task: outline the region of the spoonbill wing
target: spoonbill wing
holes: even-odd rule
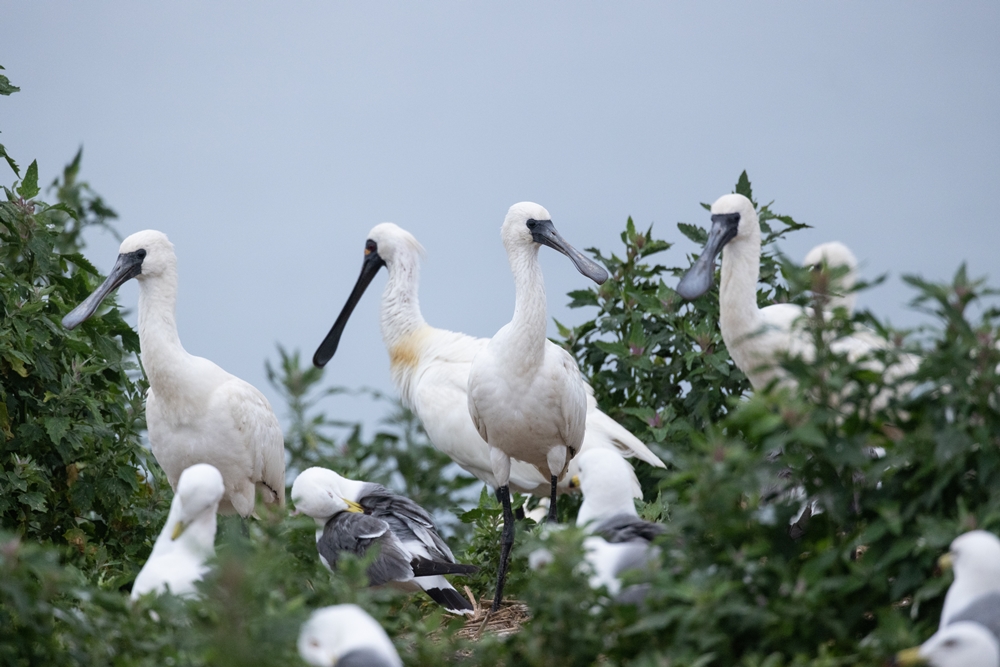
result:
[[[252,453],[254,464],[254,483],[259,486],[264,485],[265,500],[272,502],[276,501],[283,506],[285,493],[285,455],[283,435],[280,425],[267,400],[261,392],[251,385],[236,377],[220,387],[219,391],[225,393],[232,416],[247,450]],[[272,497],[267,497],[269,491]]]

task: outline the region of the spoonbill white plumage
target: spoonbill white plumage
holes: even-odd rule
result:
[[[857,296],[853,289],[856,283],[858,262],[853,252],[844,244],[840,242],[834,241],[820,244],[811,249],[804,258],[803,265],[817,271],[825,271],[827,278],[827,284],[830,285],[827,306],[831,310],[840,307],[845,308],[848,314],[853,314]]]
[[[479,567],[455,563],[453,554],[438,533],[429,514],[413,501],[378,484],[347,479],[328,469],[313,467],[301,472],[293,483],[292,497],[296,510],[314,519],[317,525],[316,540],[321,561],[332,570],[341,554],[346,552],[361,556],[373,545],[378,545],[379,553],[367,570],[371,586],[389,584],[405,590],[422,590],[448,611],[458,614],[468,614],[474,611],[472,605],[444,578],[443,574],[469,574],[477,571]]]
[[[898,652],[892,664],[907,667],[915,665],[927,665],[931,667],[1000,667],[1000,642],[984,627],[976,623],[966,621],[953,624],[940,630],[920,646]]]
[[[149,558],[135,579],[130,597],[134,600],[149,592],[163,593],[168,591],[177,596],[191,596],[196,592],[194,584],[201,579],[208,568],[205,562],[215,553],[216,513],[224,492],[223,478],[216,468],[207,464],[195,464],[181,474],[166,522],[155,543]]]
[[[638,515],[629,489],[632,484],[637,484],[632,467],[614,451],[595,449],[577,455],[579,472],[572,482],[581,488],[583,498],[576,524],[592,534],[584,539],[585,557],[594,572],[589,582],[592,587],[604,585],[617,601],[633,603],[642,601],[647,587],[639,586],[621,592],[620,576],[624,571],[649,567],[659,556],[659,549],[651,542],[666,529],[662,525],[641,519]]]
[[[146,418],[151,449],[175,492],[181,472],[196,463],[210,463],[222,474],[226,490],[218,511],[249,516],[254,510],[256,489],[260,490],[265,502],[283,504],[285,459],[282,429],[265,396],[252,385],[228,373],[209,360],[189,354],[180,343],[176,325],[177,261],[173,246],[161,231],[145,230],[124,239],[115,265],[102,285],[62,319],[63,325],[71,330],[93,315],[105,297],[132,277],[139,283],[138,323],[142,363],[150,385],[146,398]]]
[[[499,486],[493,472],[488,446],[468,416],[468,379],[473,360],[488,344],[490,340],[428,326],[421,314],[418,295],[420,263],[423,249],[412,234],[392,223],[382,223],[372,228],[366,241],[362,271],[349,298],[327,336],[316,351],[313,361],[318,368],[326,365],[335,353],[347,321],[364,292],[381,267],[385,266],[390,275],[381,299],[381,333],[390,357],[392,380],[403,402],[420,420],[432,444],[465,470],[496,490]],[[656,467],[664,467],[663,463],[647,446],[598,408],[590,385],[585,385],[587,396],[586,427],[581,452],[596,447],[613,447],[625,456],[635,456]],[[516,492],[547,496],[551,481],[541,474],[535,466],[514,459],[511,463],[509,486]],[[561,492],[569,491],[569,478],[576,470],[572,467],[557,486]]]
[[[956,615],[964,610],[979,597],[989,593],[1000,592],[1000,539],[991,533],[981,530],[974,530],[960,535],[951,543],[949,552],[939,558],[939,565],[944,569],[952,569],[954,573],[954,580],[947,592],[941,614],[939,630],[948,625]]]
[[[576,362],[569,353],[546,339],[546,298],[538,254],[541,245],[547,245],[566,255],[580,272],[600,284],[608,278],[606,271],[574,248],[556,231],[548,211],[536,203],[522,202],[510,207],[501,229],[501,234],[515,282],[515,308],[512,321],[500,329],[474,359],[468,380],[469,412],[480,435],[489,445],[491,465],[503,507],[504,524],[500,568],[492,610],[499,609],[514,532],[514,523],[508,488],[512,458],[532,464],[551,481],[550,520],[556,520],[556,487],[568,464],[582,445],[587,417],[587,390]]]
[[[810,358],[815,350],[808,332],[795,328],[796,321],[812,313],[811,309],[791,304],[775,304],[760,309],[757,304],[757,284],[759,276],[761,240],[758,216],[751,201],[741,194],[729,194],[719,198],[712,206],[712,226],[703,252],[675,289],[684,299],[693,300],[710,290],[714,277],[715,257],[722,252],[720,295],[720,326],[724,342],[734,362],[746,374],[755,391],[763,389],[776,378],[787,381],[778,365],[781,354]],[[852,335],[838,339],[831,344],[832,349],[846,354],[850,360],[857,360],[874,350],[888,348],[888,342],[868,330],[856,330]],[[912,355],[901,355],[897,363],[884,372],[891,379],[916,370],[919,361]]]
[[[298,651],[303,660],[314,667],[402,667],[402,662],[394,646],[382,627],[370,616],[355,604],[343,604],[317,609],[302,626],[298,640]]]

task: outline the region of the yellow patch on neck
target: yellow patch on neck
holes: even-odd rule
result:
[[[400,367],[407,369],[413,369],[419,364],[421,353],[422,341],[426,334],[423,329],[418,329],[403,338],[389,350],[390,358],[390,365],[393,370],[396,370]]]

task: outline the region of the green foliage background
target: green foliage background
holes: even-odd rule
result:
[[[913,306],[929,314],[932,325],[906,335],[891,330],[870,313],[824,315],[821,307],[801,324],[818,346],[815,360],[787,359],[784,366],[799,390],[750,393],[746,378],[731,362],[718,330],[718,291],[686,304],[671,288],[684,268],[654,263],[670,244],[628,220],[617,252],[592,251],[613,277],[603,286],[571,293],[571,303],[592,315],[583,325],[559,328],[563,344],[579,359],[601,405],[669,461],[668,470],[638,469],[648,503],[639,504],[643,516],[665,523],[660,567],[651,576],[651,593],[644,608],[616,605],[588,587],[579,531],[520,530],[509,593],[528,604],[532,619],[506,640],[488,634],[474,642],[455,636],[462,624],[421,597],[365,588],[364,561],[347,558],[331,577],[316,557],[313,522],[262,506],[246,537],[237,522],[221,520],[216,561],[197,601],[164,596],[128,604],[127,591],[161,527],[172,493],[142,443],[144,382],[136,362],[138,341],[112,300],[102,315],[67,333],[58,321],[102,279],[83,255],[83,230],[112,221],[115,213],[79,178],[80,152],[47,191],[55,204],[41,202],[37,163],[23,171],[0,145],[0,154],[17,176],[0,211],[0,665],[300,665],[294,645],[300,623],[317,607],[347,601],[360,603],[389,630],[406,664],[819,666],[879,663],[896,650],[932,634],[949,578],[932,575],[935,560],[957,534],[976,527],[1000,532],[1000,390],[996,292],[959,269],[950,285],[905,278],[915,291]],[[349,476],[382,482],[414,498],[441,518],[459,559],[484,566],[480,575],[464,580],[478,596],[489,596],[499,545],[499,507],[488,491],[468,510],[478,488],[428,443],[413,415],[391,400],[386,420],[369,439],[359,425],[326,416],[325,402],[343,389],[323,389],[321,371],[302,367],[298,353],[280,350],[268,376],[284,398],[290,474],[314,464],[334,467]],[[758,204],[764,239],[759,296],[760,305],[786,300],[823,305],[822,286],[779,255],[775,243],[805,225]],[[893,343],[876,355],[885,363],[904,351],[920,352],[920,370],[897,388],[861,360],[852,362],[830,350],[830,342],[859,325],[870,326]],[[798,541],[789,536],[788,521],[801,507],[786,491],[799,484],[822,505]],[[555,562],[538,572],[527,571],[526,554],[544,543]],[[705,229],[681,222],[680,233],[703,242]],[[564,498],[559,513],[571,523],[577,502]],[[735,190],[755,198],[745,172]],[[18,90],[0,73],[0,96]],[[874,401],[886,388],[898,399]]]

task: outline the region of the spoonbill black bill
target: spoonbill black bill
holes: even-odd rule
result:
[[[453,554],[439,534],[429,514],[413,501],[377,484],[347,479],[328,469],[313,467],[302,472],[293,483],[292,496],[296,511],[314,519],[317,525],[316,538],[321,561],[332,571],[342,553],[350,553],[361,556],[373,545],[378,545],[379,553],[367,570],[371,586],[391,585],[404,590],[422,590],[448,611],[458,614],[471,614],[475,608],[445,579],[444,574],[469,574],[477,571],[478,567],[455,563]]]
[[[146,417],[151,450],[175,491],[182,471],[199,462],[215,466],[224,478],[225,490],[219,512],[247,517],[254,511],[256,489],[260,491],[265,502],[284,505],[285,459],[283,436],[278,420],[263,394],[250,384],[230,374],[209,360],[189,354],[180,343],[176,325],[177,261],[173,246],[163,232],[148,230],[131,235],[123,241],[117,261],[107,278],[92,294],[62,319],[66,329],[74,329],[94,314],[103,300],[125,281],[135,278],[139,285],[138,323],[142,363],[150,385],[146,398]]]
[[[392,223],[381,223],[368,233],[361,273],[353,290],[331,330],[317,350],[313,361],[318,368],[326,365],[335,353],[347,321],[368,285],[383,265],[388,271],[388,280],[381,299],[381,333],[390,358],[392,380],[403,402],[420,420],[432,444],[465,470],[497,491],[499,486],[493,472],[488,445],[473,424],[468,411],[468,379],[473,360],[488,344],[490,340],[428,326],[421,314],[418,295],[420,265],[423,249],[412,234]],[[598,408],[591,387],[585,384],[587,402],[586,425],[581,452],[597,447],[614,448],[624,456],[634,456],[656,467],[664,467],[663,463],[647,446]],[[548,497],[551,481],[533,465],[517,460],[511,460],[509,487],[516,492]],[[569,471],[558,483],[559,493],[570,491],[569,479],[576,471],[572,461]]]
[[[316,609],[302,626],[298,640],[298,650],[301,658],[307,663],[316,667],[402,667],[402,662],[394,646],[382,627],[370,616],[355,604],[343,604]]]
[[[216,512],[225,491],[222,476],[216,468],[207,464],[194,464],[181,474],[166,522],[155,543],[150,556],[136,578],[129,597],[134,600],[149,592],[160,594],[168,592],[178,596],[193,596],[196,592],[195,585],[208,570],[207,561],[215,554],[214,543],[217,525]]]
[[[492,609],[499,610],[510,552],[514,539],[514,519],[510,504],[508,487],[512,460],[521,460],[534,466],[551,482],[549,520],[555,522],[557,483],[584,440],[587,412],[587,389],[576,362],[569,353],[546,339],[546,297],[538,253],[541,246],[546,245],[566,255],[580,272],[600,284],[608,278],[606,271],[570,245],[556,230],[547,210],[535,203],[523,202],[510,207],[500,230],[515,282],[515,308],[512,321],[499,330],[473,360],[468,382],[469,412],[482,439],[488,443],[492,470],[503,507],[504,524],[498,581]]]

